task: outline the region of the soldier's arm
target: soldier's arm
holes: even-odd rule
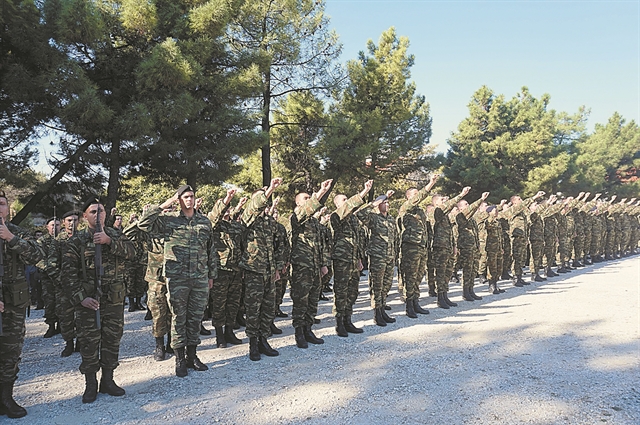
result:
[[[218,252],[214,243],[213,234],[213,230],[210,234],[207,242],[208,258],[207,264],[208,268],[208,279],[217,279],[218,275],[218,271],[220,260]]]
[[[139,230],[144,232],[153,233],[162,233],[161,228],[163,224],[163,221],[160,216],[162,212],[162,206],[158,205],[152,205],[144,211],[142,216],[136,224]]]
[[[12,225],[11,223],[7,223],[7,228],[14,234],[13,238],[6,243],[7,248],[18,255],[25,264],[37,264],[40,260],[44,258],[44,252],[36,240],[16,226]]]
[[[65,278],[63,288],[67,295],[72,301],[74,305],[80,304],[88,296],[84,291],[79,270],[81,267],[80,261],[81,259],[80,250],[84,249],[79,238],[72,238],[61,246],[62,256],[61,273]]]
[[[305,201],[303,205],[296,207],[294,211],[298,223],[303,223],[307,221],[311,217],[322,207],[322,205],[318,198],[315,192],[310,198]]]
[[[470,205],[468,206],[467,210],[464,211],[464,214],[467,219],[469,219],[475,214],[478,209],[480,205],[480,204],[485,200],[481,198],[476,201]]]
[[[222,199],[217,200],[212,209],[207,216],[210,221],[211,221],[212,227],[215,227],[222,218],[227,210],[229,209],[229,203],[225,203]]]
[[[244,211],[242,215],[242,222],[248,227],[262,211],[263,211],[267,204],[267,198],[264,191],[257,191],[251,198],[247,203],[245,207]]]
[[[350,198],[339,208],[333,213],[338,216],[340,220],[344,220],[347,217],[356,209],[361,205],[364,204],[364,201],[360,194],[356,194]]]
[[[135,245],[127,236],[114,231],[110,228],[105,228],[106,232],[111,239],[111,243],[108,245],[111,253],[121,258],[128,260],[134,260],[136,257]]]

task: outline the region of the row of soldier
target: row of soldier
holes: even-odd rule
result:
[[[542,201],[543,191],[524,201],[517,195],[496,205],[487,205],[488,191],[471,204],[464,200],[470,187],[451,199],[435,193],[426,209],[421,206],[439,177],[433,175],[426,187],[407,190],[396,219],[389,214],[391,190],[366,204],[373,182],[367,180],[361,192],[350,197],[340,194],[333,197],[335,210],[329,213],[325,207],[332,189],[333,180],[326,180],[314,194],[300,193],[295,198],[296,207],[285,226],[278,221],[277,199],[268,204],[281,179],[230,206],[236,191],[230,188],[207,215],[201,214],[194,189],[185,185],[161,205],[149,206],[122,231],[119,225],[104,227],[106,215],[100,199],[91,197],[79,212],[69,211],[62,218],[64,228],[57,236],[56,219],[47,222],[48,234],[37,242],[22,229],[6,221],[9,213],[7,197],[0,193],[0,238],[5,241],[3,287],[1,306],[4,333],[0,338],[0,413],[16,418],[27,414],[12,398],[24,336],[25,309],[29,303],[23,265],[37,263],[43,274],[47,336],[56,333],[56,321],[66,342],[63,357],[80,350],[86,385],[82,401],[92,403],[100,392],[119,397],[125,393],[113,380],[113,371],[118,365],[119,346],[123,331],[125,294],[129,295],[130,310],[140,307],[146,280],[147,304],[153,320],[152,332],[156,342],[154,359],[165,360],[167,353],[175,353],[175,375],[185,377],[189,369],[208,370],[196,355],[204,317],[211,317],[218,347],[242,343],[233,330],[244,323],[251,361],[279,354],[267,341],[273,333],[282,333],[274,324],[275,316],[287,317],[280,308],[288,285],[293,303],[292,318],[297,348],[325,342],[312,332],[323,290],[333,278],[333,312],[337,336],[364,332],[351,321],[364,262],[368,260],[370,296],[374,322],[380,327],[395,322],[386,303],[397,266],[398,286],[408,318],[429,312],[419,304],[421,283],[426,274],[430,296],[437,297],[437,306],[446,309],[458,305],[448,298],[450,280],[462,269],[463,299],[470,302],[481,299],[474,291],[475,282],[488,283],[490,294],[505,292],[498,287],[498,279],[513,279],[514,287],[529,284],[521,278],[528,256],[532,278],[537,281],[558,275],[551,268],[557,264],[559,274],[586,264],[636,252],[640,235],[640,205],[633,200],[603,202],[584,193],[561,200],[553,195]],[[101,246],[102,267],[95,267],[95,246]],[[80,215],[86,224],[78,229]],[[102,370],[99,387],[97,373]]]

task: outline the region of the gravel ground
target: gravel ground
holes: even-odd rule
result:
[[[121,365],[115,372],[116,381],[128,391],[121,399],[101,394],[91,406],[80,403],[85,381],[78,371],[79,353],[64,359],[58,356],[64,345],[59,336],[43,340],[42,311],[33,312],[28,322],[20,376],[15,391],[16,400],[28,409],[28,417],[16,421],[0,416],[0,423],[61,424],[211,424],[420,424],[424,423],[477,424],[529,423],[534,424],[640,424],[640,318],[639,314],[640,256],[590,266],[525,288],[514,288],[504,281],[505,294],[487,296],[486,285],[476,288],[483,301],[462,302],[460,285],[452,284],[451,297],[460,306],[449,310],[436,309],[434,298],[423,298],[432,314],[413,320],[406,317],[395,289],[390,302],[397,322],[382,329],[374,325],[368,303],[366,281],[363,277],[354,322],[366,332],[341,339],[334,334],[330,302],[321,302],[316,334],[325,338],[325,344],[304,350],[296,349],[290,319],[277,319],[285,333],[270,340],[281,356],[251,363],[245,333],[238,331],[245,344],[225,349],[215,349],[215,337],[204,337],[198,356],[211,368],[206,372],[190,372],[186,379],[174,377],[174,361],[154,362],[150,355],[154,347],[149,322],[143,320],[144,312],[125,313],[126,323],[121,349]],[[290,300],[287,295],[283,309],[290,313]]]

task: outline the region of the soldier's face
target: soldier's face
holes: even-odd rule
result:
[[[380,212],[380,213],[385,214],[388,212],[389,208],[389,204],[388,200],[386,200],[379,204],[378,208]]]
[[[90,228],[95,229],[96,227],[97,221],[96,219],[99,212],[101,226],[104,227],[105,217],[105,212],[104,208],[102,204],[93,204],[85,210],[83,216],[87,223]]]
[[[50,235],[52,235],[52,236],[60,231],[60,222],[56,220],[52,220],[54,221],[50,221],[47,225],[47,229]]]
[[[76,215],[71,215],[73,216],[69,216],[64,219],[64,224],[66,229],[69,230],[69,229],[74,230],[76,229],[78,221],[78,216]]]
[[[114,227],[120,227],[122,223],[122,217],[120,216],[116,216],[114,223]]]
[[[190,191],[186,191],[182,195],[181,194],[179,199],[181,207],[188,210],[193,209],[195,204],[195,196],[194,192]]]
[[[0,217],[1,217],[6,221],[9,214],[9,208],[8,201],[5,197],[0,197]]]

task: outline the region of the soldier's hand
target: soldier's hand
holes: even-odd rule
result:
[[[467,186],[463,188],[462,193],[461,191],[462,196],[466,196],[469,192],[471,188],[470,186]]]
[[[598,199],[599,197],[600,199],[601,193],[596,193],[594,197],[594,200]]]
[[[283,180],[282,178],[275,178],[271,180],[270,187],[272,187],[274,189],[278,187],[282,184]]]
[[[234,189],[228,189],[226,193],[226,195],[223,201],[226,204],[224,205],[228,205],[233,198],[234,194],[235,196],[236,190]]]
[[[241,206],[245,205],[248,200],[248,198],[247,197],[244,197],[240,198],[240,199],[238,203],[238,207],[243,207]]]
[[[105,232],[96,232],[94,235],[93,240],[95,244],[108,245],[110,245],[112,240]]]
[[[483,192],[481,198],[482,200],[486,200],[490,193],[491,192]]]
[[[358,263],[358,271],[362,271],[364,267],[363,266],[362,262],[359,258]]]
[[[633,197],[635,198],[631,198],[631,200],[627,203],[630,205],[634,203],[637,198]]]
[[[392,197],[395,192],[394,190],[388,190],[386,193],[387,198],[388,198]]]
[[[111,210],[111,216],[115,216],[117,212],[117,208],[115,207],[114,206]]]
[[[502,199],[500,203],[501,206],[507,204],[508,201],[506,199]]]
[[[481,212],[486,212],[486,210],[488,206],[486,203],[482,203],[479,207],[478,210]]]
[[[95,299],[90,297],[86,297],[80,304],[84,307],[95,311],[99,309],[100,305],[98,301]]]
[[[373,180],[369,180],[364,183],[364,191],[369,192],[373,186]]]
[[[280,276],[280,272],[277,270],[276,270],[272,280],[273,282],[277,282],[281,278]]]
[[[4,304],[1,300],[0,303],[0,313],[4,312]]]
[[[585,192],[581,192],[578,194],[578,198],[582,198],[585,194]]]
[[[536,199],[541,197],[545,195],[545,192],[543,191],[538,191],[534,197],[532,198]]]
[[[321,190],[322,188],[325,192],[329,190],[331,187],[333,180],[334,179],[330,179],[323,181],[321,184]]]
[[[276,207],[278,204],[280,200],[280,196],[279,196],[275,198],[272,205],[272,209]]]
[[[0,239],[2,239],[6,241],[11,241],[14,237],[14,235],[9,230],[4,221],[4,219],[0,218]]]
[[[622,200],[621,198],[620,204],[624,204],[626,202],[627,198],[623,198]]]
[[[194,208],[195,210],[199,210],[201,205],[202,205],[203,199],[204,198],[196,198]]]
[[[323,277],[328,274],[328,267],[326,266],[322,266],[320,270],[321,276],[322,277]]]
[[[617,197],[617,195],[613,195],[611,198],[611,202],[613,202]]]
[[[434,174],[436,173],[432,174],[431,174],[430,178],[430,182],[433,183],[435,183],[439,178],[439,174]]]
[[[209,279],[208,282],[208,288],[210,289],[214,288],[213,287],[214,280],[213,279]]]

